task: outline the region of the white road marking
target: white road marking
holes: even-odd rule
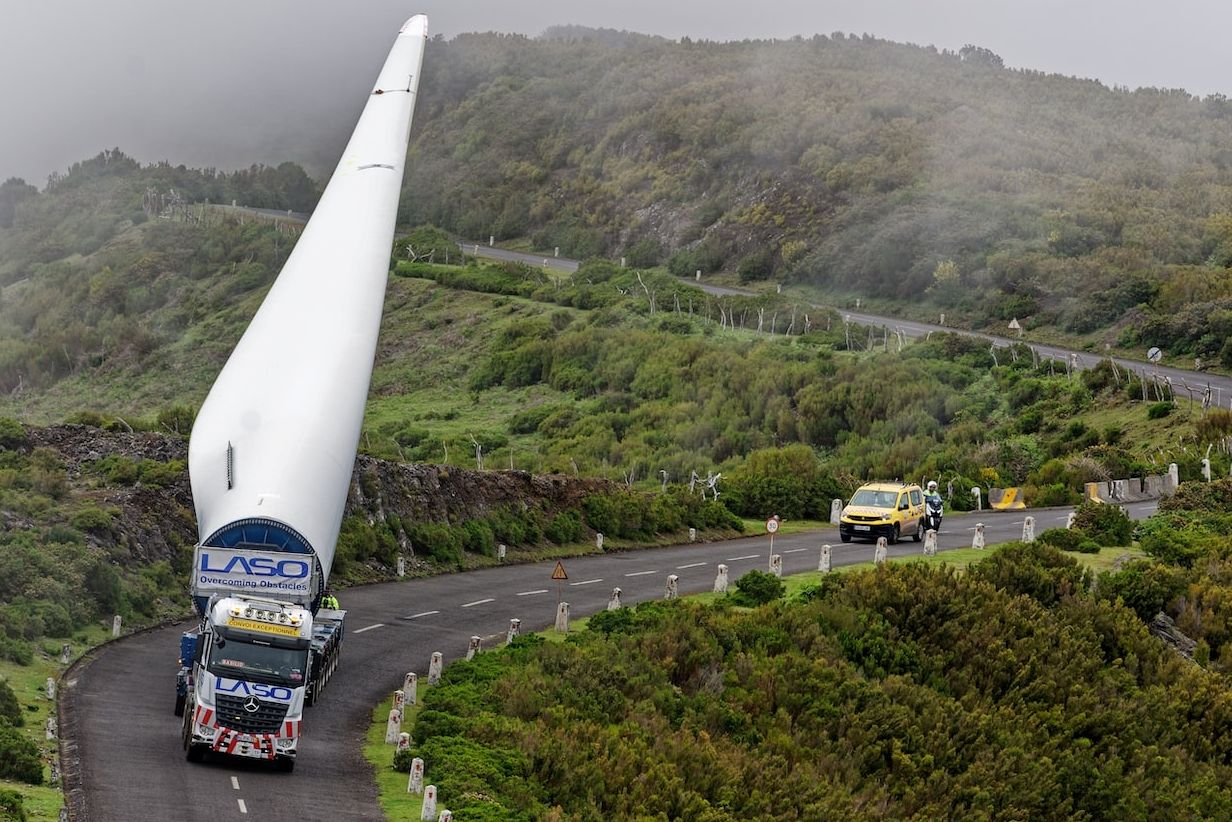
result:
[[[741,556],[726,559],[727,562],[731,562],[743,560],[755,559],[760,557],[760,555],[747,555]]]
[[[239,810],[241,814],[247,814],[248,812],[245,801],[242,799],[237,799]]]
[[[230,778],[233,789],[237,790],[241,789],[238,782],[238,779],[235,775]]]
[[[808,548],[798,548],[796,549],[789,549],[781,552],[784,554],[802,552],[808,550]]]
[[[570,583],[570,586],[579,586],[592,584],[602,582],[602,578],[596,578],[583,581],[576,582]]]
[[[522,596],[535,595],[544,593],[548,593],[548,589],[537,589],[535,590],[519,592],[515,596]]]
[[[360,629],[354,630],[352,634],[357,634],[372,630],[376,628],[383,627],[386,625],[383,623],[378,623]]]
[[[493,597],[480,600],[464,604],[460,607],[467,608],[472,607],[478,605],[489,603],[495,601]]]
[[[627,577],[633,577],[651,574],[658,573],[658,570],[647,570],[649,571],[644,571],[627,573],[623,576]]]
[[[410,620],[432,615],[438,614],[441,612],[438,610],[433,610],[431,611],[418,613],[403,618]]]
[[[681,570],[708,565],[708,562],[698,562],[684,565],[676,567],[676,570]]]

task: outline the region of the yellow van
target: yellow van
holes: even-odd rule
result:
[[[919,485],[902,483],[876,482],[863,485],[855,493],[841,514],[839,528],[841,542],[848,543],[854,538],[874,540],[883,535],[891,545],[896,543],[902,535],[910,535],[914,541],[920,541],[923,535],[924,495]]]

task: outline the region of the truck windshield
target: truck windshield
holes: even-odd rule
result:
[[[303,685],[308,651],[280,648],[269,645],[233,639],[220,643],[216,642],[212,650],[208,670],[215,675],[238,679],[252,680],[294,687]]]

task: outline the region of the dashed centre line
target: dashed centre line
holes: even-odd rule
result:
[[[794,549],[790,549],[782,551],[783,554],[786,554],[802,552],[808,550],[808,548],[798,548]]]
[[[351,633],[356,634],[361,633],[385,626],[385,623],[378,623],[359,629],[355,630]]]
[[[241,814],[247,814],[248,812],[246,804],[243,799],[237,799],[239,810]]]
[[[570,583],[570,587],[587,585],[602,582],[602,578],[596,578],[587,580]]]
[[[462,604],[461,607],[465,608],[469,608],[475,606],[492,602],[496,600],[493,598],[487,598],[479,600],[468,603]]]
[[[238,782],[238,778],[235,776],[231,776],[230,778],[233,789],[237,790],[241,789]]]
[[[725,561],[730,562],[745,560],[760,558],[760,553],[756,555],[747,555],[729,558]]]
[[[682,570],[691,568],[704,566],[710,564],[707,562],[699,562],[695,563],[692,563],[680,566],[676,566],[676,570]]]
[[[433,610],[431,611],[423,612],[403,617],[403,619],[412,620],[428,616],[439,614],[441,612],[438,610]]]
[[[644,571],[627,573],[623,576],[628,577],[634,577],[658,573],[657,569]]]
[[[516,593],[516,596],[524,596],[535,595],[539,594],[548,593],[548,589],[537,589],[535,590],[525,591]]]

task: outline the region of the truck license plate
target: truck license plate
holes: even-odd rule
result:
[[[864,531],[870,531],[872,526],[866,525],[855,525],[854,528],[855,530]]]

